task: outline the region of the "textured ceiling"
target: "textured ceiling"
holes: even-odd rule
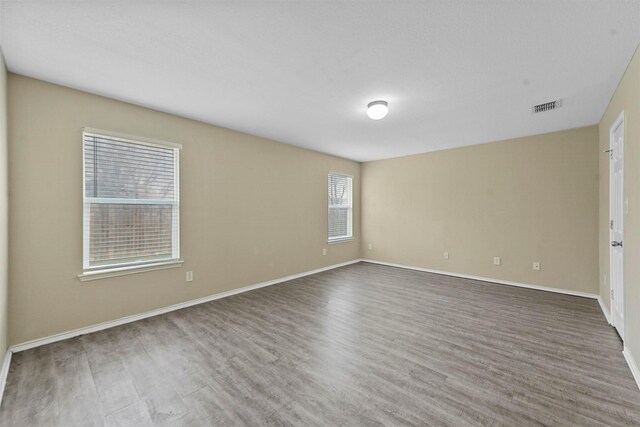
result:
[[[319,151],[361,161],[418,153],[588,125],[598,122],[640,39],[640,1],[573,1],[325,2],[81,1],[2,1],[1,42],[9,71]],[[384,120],[372,121],[365,116],[366,103],[378,99],[388,100],[391,112]],[[559,110],[533,115],[531,105],[563,97],[563,106]]]

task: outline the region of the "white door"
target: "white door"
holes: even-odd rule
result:
[[[624,117],[622,114],[610,130],[610,219],[610,267],[611,303],[612,321],[620,336],[624,341],[624,248],[623,244],[624,216],[625,205],[623,187],[624,143]]]

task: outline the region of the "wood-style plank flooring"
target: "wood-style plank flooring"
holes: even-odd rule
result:
[[[360,263],[15,354],[10,369],[0,416],[1,426],[127,426],[292,425],[315,426],[340,425],[434,425],[549,426],[640,425],[640,393],[621,354],[621,342],[603,316],[595,300],[543,292],[364,263]]]

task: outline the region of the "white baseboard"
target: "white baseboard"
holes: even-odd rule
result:
[[[623,354],[629,366],[633,376],[639,388],[640,388],[640,367],[636,362],[626,346],[626,344],[624,347]]]
[[[42,338],[11,346],[9,349],[12,352],[19,352],[82,335],[106,329],[173,311],[242,293],[256,289],[273,285],[295,279],[311,275],[360,262],[363,260],[357,259],[346,262],[304,272],[235,289],[204,297],[133,315],[70,331]]]
[[[12,350],[7,350],[4,359],[0,373],[0,405],[1,405],[7,379],[11,360],[12,354]]]
[[[610,325],[612,324],[611,317],[610,313],[603,301],[601,296],[599,296],[598,299],[601,309],[607,321]]]
[[[599,295],[595,294],[578,291],[567,290],[559,288],[554,288],[522,283],[508,281],[483,277],[436,270],[399,264],[398,264],[366,259],[362,259],[362,261],[370,263],[419,271],[432,273],[456,277],[506,285],[531,289],[570,295],[594,299],[598,299]]]

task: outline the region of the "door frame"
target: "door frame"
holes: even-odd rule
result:
[[[615,320],[613,313],[613,302],[611,297],[613,289],[613,283],[612,279],[613,273],[612,264],[613,249],[611,245],[612,237],[612,231],[609,226],[609,234],[607,244],[609,252],[609,285],[610,291],[608,296],[611,315],[611,324],[620,334],[620,328],[616,327]],[[625,196],[624,185],[624,164],[625,152],[624,148],[626,128],[623,128],[622,173],[623,177],[622,182],[622,196],[620,201],[622,209],[621,215],[622,221],[622,240],[624,245],[625,239],[625,217],[627,210],[627,200]],[[613,148],[613,139],[615,130],[626,121],[624,109],[613,123],[609,131],[609,154]],[[623,313],[622,323],[626,317],[625,303],[626,299],[625,290],[626,287],[624,247],[623,245],[622,274],[622,306]],[[611,191],[613,168],[610,160],[609,167],[609,218],[612,219],[612,193]],[[626,329],[624,324],[622,326],[623,333],[619,335],[623,341],[626,341],[624,336]]]

